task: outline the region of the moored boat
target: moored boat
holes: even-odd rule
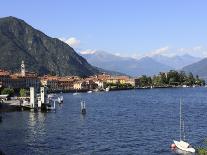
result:
[[[183,133],[183,138],[182,135],[182,130],[183,132],[184,133],[184,120],[182,118],[182,111],[181,98],[180,100],[180,139],[179,141],[173,140],[174,143],[171,145],[171,148],[176,150],[176,152],[189,153],[195,153],[195,149],[187,142],[185,140],[185,136]]]

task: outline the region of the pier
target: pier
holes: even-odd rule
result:
[[[40,94],[37,94],[34,87],[30,87],[30,96],[24,97],[14,97],[10,99],[12,100],[7,100],[8,95],[0,96],[1,100],[0,107],[0,112],[19,111],[27,110],[34,111],[40,111],[45,112],[53,110],[57,109],[56,108],[56,103],[63,103],[63,96],[56,96],[52,98],[50,98],[47,94],[47,88],[45,87],[40,87]]]

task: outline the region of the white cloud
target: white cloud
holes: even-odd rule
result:
[[[165,55],[169,54],[169,52],[170,48],[167,46],[157,49],[151,51],[143,55],[145,56],[149,56],[150,57],[158,55]]]
[[[207,48],[203,46],[197,46],[188,48],[184,47],[180,48],[171,48],[168,46],[164,46],[166,47],[163,47],[153,50],[146,52],[148,51],[145,51],[133,53],[130,55],[127,56],[137,59],[140,59],[147,56],[152,57],[157,55],[168,56],[166,57],[181,56],[187,54],[195,57],[199,57],[202,58],[207,57]]]
[[[79,52],[84,55],[85,54],[92,54],[96,53],[96,50],[88,49],[87,50],[83,50]]]
[[[69,45],[69,46],[74,47],[78,47],[80,44],[80,40],[78,40],[78,39],[74,37],[71,37],[67,39],[63,38],[58,38],[62,41],[63,41]]]
[[[198,57],[206,57],[207,55],[207,48],[206,48],[202,46],[194,46],[196,47],[186,48],[180,48],[176,49],[176,54],[178,55],[182,55],[187,54]]]

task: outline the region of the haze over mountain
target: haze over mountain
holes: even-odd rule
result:
[[[180,69],[184,67],[185,66],[192,64],[199,61],[200,59],[201,61],[201,58],[195,57],[192,56],[188,54],[185,54],[180,56],[176,55],[171,57],[160,55],[156,55],[152,57],[152,58],[158,62],[162,63],[166,65],[176,69]]]
[[[149,57],[145,57],[139,60],[132,58],[126,57],[122,57],[118,56],[102,51],[95,51],[91,53],[83,53],[82,51],[82,56],[86,58],[88,61],[90,63],[95,66],[100,67],[107,70],[112,70],[124,73],[132,76],[149,75],[154,75],[160,73],[158,72],[163,72],[168,71],[173,68],[158,62]]]
[[[21,61],[24,60],[26,65],[26,69],[29,71],[34,71],[42,75],[50,73],[60,75],[76,75],[85,76],[92,75],[99,72],[96,68],[92,66],[82,57],[77,54],[70,46],[63,42],[58,39],[49,37],[43,33],[35,29],[22,20],[18,19],[14,17],[7,17],[3,18],[0,18],[0,56],[1,54],[0,61],[0,68],[9,70],[14,71],[18,71],[20,68]]]

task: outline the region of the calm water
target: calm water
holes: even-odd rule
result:
[[[56,112],[44,113],[22,112],[3,113],[3,121],[0,125],[0,147],[7,155],[50,154],[95,155],[131,154],[148,155],[158,154],[161,155],[173,154],[169,147],[173,139],[179,139],[179,100],[182,95],[183,99],[183,111],[185,114],[186,138],[195,146],[199,146],[207,135],[207,88],[182,88],[178,89],[160,89],[138,90],[110,92],[106,93],[102,92],[89,94],[85,93],[75,97],[71,94],[64,94],[64,104],[58,107]],[[86,100],[87,113],[84,118],[80,113],[80,99]]]

